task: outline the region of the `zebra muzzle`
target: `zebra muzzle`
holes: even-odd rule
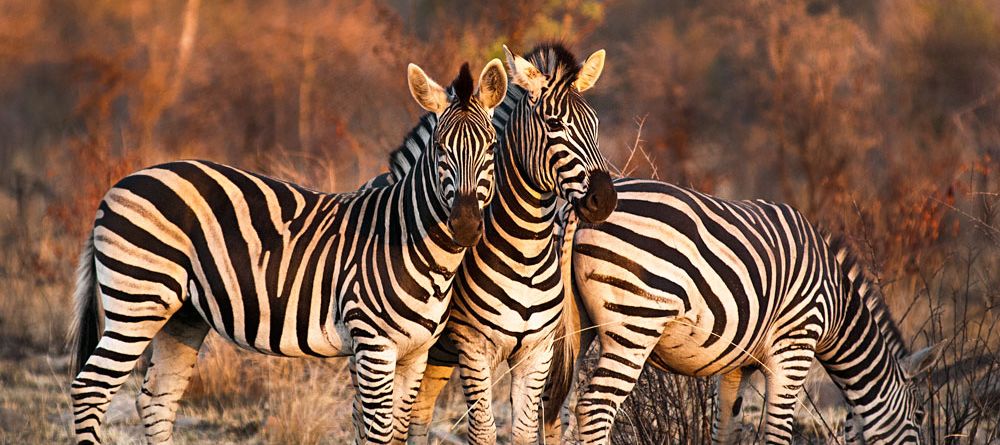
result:
[[[452,232],[454,241],[459,245],[463,247],[471,247],[478,241],[483,231],[483,216],[478,204],[478,200],[474,194],[467,195],[461,194],[456,197],[448,221],[448,225]]]
[[[596,170],[589,173],[589,186],[585,195],[577,202],[576,209],[578,216],[584,221],[588,223],[596,223],[603,222],[615,210],[617,203],[617,193],[615,189],[611,178],[608,172],[601,170]]]

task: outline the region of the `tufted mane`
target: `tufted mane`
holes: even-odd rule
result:
[[[458,75],[452,83],[450,88],[452,93],[463,108],[469,107],[472,98],[473,90],[473,80],[468,63],[467,62],[462,65]]]
[[[550,75],[556,74],[570,81],[575,80],[580,71],[581,67],[573,53],[568,50],[563,44],[555,42],[541,43],[526,54],[525,59],[529,61],[545,74]]]

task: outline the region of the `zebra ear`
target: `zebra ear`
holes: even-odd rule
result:
[[[930,369],[939,359],[943,350],[942,343],[927,347],[912,353],[901,360],[901,365],[907,378],[911,379]]]
[[[449,103],[447,92],[442,87],[429,77],[425,73],[418,65],[412,63],[408,65],[408,83],[411,94],[420,106],[426,110],[434,113],[439,114],[445,110]]]
[[[481,74],[479,80],[477,93],[479,102],[486,108],[491,110],[497,107],[503,100],[506,94],[507,86],[507,77],[502,64],[499,59],[494,58],[486,65]]]
[[[514,54],[504,45],[503,48],[510,73],[511,78],[513,83],[527,90],[532,100],[537,100],[542,88],[545,83],[545,77],[538,68],[522,57]]]
[[[582,66],[574,85],[579,92],[583,92],[591,88],[596,82],[600,76],[603,70],[605,59],[605,50],[601,49],[593,53]]]

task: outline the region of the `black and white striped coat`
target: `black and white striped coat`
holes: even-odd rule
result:
[[[552,242],[557,196],[570,201],[583,216],[595,221],[603,219],[615,204],[606,162],[597,147],[598,119],[580,93],[590,88],[601,74],[605,52],[599,51],[579,65],[572,54],[560,45],[539,45],[522,58],[506,52],[513,85],[493,120],[502,138],[496,166],[496,196],[484,213],[484,237],[470,249],[456,278],[455,295],[446,335],[431,351],[430,364],[414,410],[411,436],[415,440],[427,435],[435,401],[457,364],[470,409],[468,440],[473,443],[496,443],[496,427],[491,403],[494,368],[506,361],[511,369],[513,412],[512,443],[537,443],[539,402],[550,364],[552,337],[561,313],[562,289],[557,249]],[[393,172],[404,171],[416,153],[391,159]],[[420,141],[408,141],[405,146],[417,149],[425,145]]]
[[[581,340],[579,330],[596,331],[600,346],[600,357],[576,404],[577,428],[583,443],[607,443],[617,410],[632,389],[646,360],[661,369],[693,376],[720,375],[719,405],[714,432],[715,442],[727,443],[741,404],[738,390],[752,370],[763,370],[767,380],[765,440],[769,443],[790,443],[792,435],[792,418],[803,382],[812,362],[818,359],[838,384],[864,426],[864,437],[868,443],[917,443],[920,405],[909,378],[936,359],[930,347],[908,357],[888,314],[839,240],[832,249],[804,217],[790,206],[762,201],[728,201],[653,180],[622,179],[615,182],[619,206],[602,225],[581,224],[572,236],[571,273],[576,299],[567,303],[563,328],[568,340],[557,347],[549,411],[558,410],[573,378],[573,358],[590,340]],[[550,430],[558,416],[548,416]]]
[[[497,137],[491,123],[492,110],[505,95],[506,75],[496,58],[483,70],[476,94],[468,67],[464,65],[449,94],[413,64],[409,72],[411,92],[421,105],[439,117],[430,148],[409,173],[393,186],[346,194],[327,194],[231,167],[204,161],[183,161],[157,165],[129,175],[110,189],[99,205],[93,229],[81,259],[77,299],[78,374],[71,387],[76,438],[79,443],[100,443],[100,425],[113,395],[127,378],[146,346],[152,342],[152,358],[138,402],[148,443],[170,443],[177,404],[186,386],[200,346],[209,328],[245,349],[283,356],[351,356],[357,391],[355,418],[358,442],[384,443],[405,441],[409,412],[423,373],[427,352],[444,326],[453,278],[467,246],[479,238],[481,211],[492,195],[492,148]],[[103,308],[104,333],[98,337],[99,306]]]

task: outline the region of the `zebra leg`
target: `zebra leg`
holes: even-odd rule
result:
[[[742,400],[740,391],[750,375],[751,371],[738,368],[728,373],[721,375],[718,387],[716,416],[713,426],[713,444],[726,444],[733,443],[734,439],[733,435],[737,419],[741,416]]]
[[[209,325],[203,320],[191,305],[187,305],[170,319],[152,341],[152,357],[136,405],[144,426],[147,443],[168,444],[172,443],[172,434],[178,403],[187,386],[197,359],[199,349],[209,329]]]
[[[511,367],[511,386],[512,430],[513,444],[533,444],[538,442],[540,405],[553,355],[552,340],[551,335],[538,343],[523,348],[509,360]]]
[[[408,444],[428,444],[428,435],[434,412],[436,401],[447,384],[455,367],[429,364],[426,368],[411,414]]]
[[[398,360],[394,382],[393,407],[393,417],[394,443],[401,444],[406,443],[410,425],[411,412],[418,394],[427,364],[427,353],[426,351],[406,360]]]
[[[854,408],[852,405],[846,416],[844,426],[844,436],[846,445],[864,444],[864,440],[862,436],[863,426],[860,421],[862,417],[854,413]]]
[[[356,392],[353,417],[356,434],[355,444],[387,444],[393,440],[393,408],[394,382],[397,358],[395,349],[384,345],[356,344],[351,367]]]
[[[767,360],[769,372],[766,379],[766,396],[765,441],[769,444],[790,444],[792,440],[794,413],[799,400],[799,395],[801,391],[814,357],[814,346],[798,341],[785,342],[779,341],[774,344],[774,350],[779,352]]]
[[[624,328],[622,333],[600,332],[600,357],[576,404],[577,426],[580,442],[586,444],[605,444],[610,442],[610,435],[616,415],[621,404],[633,389],[645,363],[657,342],[658,336],[636,335]],[[638,344],[633,341],[643,341]]]
[[[180,296],[172,293],[166,293],[159,287],[150,290],[148,285],[106,269],[98,271],[111,279],[101,285],[102,301],[105,312],[105,329],[95,349],[87,359],[71,385],[70,395],[73,405],[75,437],[78,443],[101,444],[101,425],[112,398],[128,378],[146,347],[162,328],[167,321],[180,307]],[[141,297],[150,301],[138,304],[124,300]],[[129,292],[118,290],[127,288]]]
[[[493,362],[480,349],[485,345],[485,340],[477,346],[466,348],[460,345],[459,365],[461,381],[468,406],[469,427],[468,438],[470,444],[496,444],[496,425],[492,405],[492,376]]]

